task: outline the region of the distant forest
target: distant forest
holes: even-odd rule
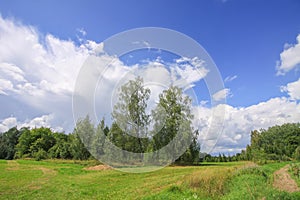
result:
[[[75,159],[84,160],[93,158],[82,142],[78,134],[78,130],[76,129],[71,133],[69,134],[54,132],[49,128],[42,127],[30,129],[25,127],[20,129],[14,127],[3,133],[0,133],[0,159],[33,158],[37,160],[46,159],[52,159],[56,158],[61,159]],[[263,163],[269,160],[282,161],[296,160],[300,161],[300,123],[290,123],[279,126],[274,126],[267,129],[255,130],[251,132],[251,143],[242,152],[232,156],[221,154],[214,156],[197,152],[195,157],[199,159],[191,160],[194,164],[198,161],[217,162],[226,162],[244,160],[248,160]],[[112,134],[109,127],[105,126],[103,119],[98,126],[93,130],[95,133],[101,131],[108,135]],[[87,118],[79,122],[88,125],[92,128],[91,124],[87,123],[89,119]],[[188,149],[186,154],[191,154]]]

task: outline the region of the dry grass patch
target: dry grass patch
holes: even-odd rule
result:
[[[19,170],[19,163],[16,162],[18,161],[12,160],[7,160],[7,168],[5,169],[10,170]]]
[[[224,195],[226,191],[226,184],[232,176],[234,169],[232,168],[220,167],[214,168],[216,167],[212,167],[199,171],[197,171],[189,175],[184,178],[184,182],[188,184],[191,188],[198,190],[202,193],[203,193],[207,196],[214,197],[222,195]]]
[[[94,166],[83,168],[86,170],[97,170],[95,171],[100,170],[108,170],[112,169],[112,167],[105,165],[96,165],[98,166]]]

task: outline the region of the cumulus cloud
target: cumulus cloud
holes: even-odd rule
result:
[[[0,16],[0,95],[5,95],[8,102],[10,97],[15,99],[25,106],[40,110],[41,113],[53,113],[57,118],[51,122],[61,123],[67,119],[71,124],[72,118],[71,106],[72,104],[71,98],[77,75],[83,63],[89,54],[95,49],[102,46],[92,41],[85,41],[80,45],[76,45],[73,41],[62,40],[50,34],[43,35],[35,28],[31,26],[25,25],[13,19],[5,19]]]
[[[280,61],[277,62],[277,66],[276,67],[277,71],[277,75],[283,75],[292,70],[292,69],[299,68],[300,64],[300,33],[297,37],[297,43],[294,45],[287,45],[286,43],[285,47],[286,47],[282,53],[281,51],[280,57]]]
[[[195,82],[205,77],[209,71],[205,66],[205,61],[197,57],[190,58],[184,57],[182,57],[176,60],[177,65],[175,67],[176,72],[178,73],[180,77],[184,79],[189,83]]]
[[[285,123],[296,123],[300,121],[300,111],[300,105],[296,102],[284,97],[277,97],[264,102],[258,103],[258,104],[246,107],[235,107],[228,105],[219,105],[218,108],[208,108],[200,106],[195,114],[194,114],[197,120],[198,125],[201,132],[199,139],[202,144],[202,151],[211,151],[211,153],[225,152],[232,153],[238,152],[246,146],[250,141],[250,134],[251,130],[257,130],[263,128],[267,128],[271,126],[284,124]],[[213,109],[220,109],[220,107],[224,107],[225,111],[223,116],[224,124],[222,132],[215,132],[211,126],[212,122],[220,123],[220,119],[217,117],[213,118]],[[218,141],[216,147],[212,148],[215,141]]]
[[[0,133],[3,132],[7,131],[8,129],[13,127],[17,125],[17,119],[13,117],[11,117],[4,119],[0,124]]]
[[[37,30],[30,26],[26,26],[11,20],[0,18],[0,44],[0,64],[1,78],[5,78],[12,81],[15,89],[25,93],[27,87],[23,87],[28,83],[40,90],[45,90],[57,94],[64,94],[72,92],[74,85],[76,76],[82,64],[90,52],[94,47],[89,40],[84,44],[80,46],[76,46],[73,41],[69,41],[61,40],[50,34],[48,34],[43,38],[41,38]]]
[[[53,127],[51,122],[54,118],[54,116],[50,114],[51,115],[44,115],[30,119],[26,119],[26,120],[22,122],[20,121],[15,117],[9,117],[5,119],[0,122],[0,133],[2,133],[8,130],[13,127],[17,126],[17,128],[28,127],[33,128],[46,127],[50,128],[55,131],[63,131],[63,128],[58,126],[57,127]]]
[[[289,95],[292,100],[300,100],[300,77],[297,81],[289,83],[285,86],[281,86],[281,92],[285,92]]]
[[[12,91],[13,89],[13,85],[11,81],[3,79],[0,79],[0,96],[1,94],[3,95],[7,95],[8,90],[9,91]]]

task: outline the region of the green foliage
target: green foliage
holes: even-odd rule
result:
[[[47,155],[48,150],[56,143],[53,133],[50,128],[40,127],[42,128],[36,128],[29,130],[28,128],[22,129],[21,130],[21,136],[20,136],[18,144],[16,146],[17,151],[16,152],[16,158],[29,157],[40,159],[38,160],[48,157],[43,155],[46,153]]]
[[[184,96],[181,88],[172,86],[168,89],[163,91],[159,96],[159,101],[156,107],[152,112],[152,118],[146,114],[147,102],[150,96],[150,90],[143,87],[143,79],[139,78],[128,82],[121,87],[119,98],[115,106],[112,114],[114,121],[108,134],[108,138],[117,146],[128,151],[138,153],[151,152],[156,151],[158,157],[161,148],[166,146],[176,136],[180,135],[181,138],[179,138],[177,143],[172,143],[166,151],[169,154],[168,157],[175,157],[184,146],[189,146],[185,153],[176,161],[179,163],[191,163],[198,162],[200,147],[197,138],[199,133],[198,130],[193,131],[192,124],[193,117],[191,113],[191,100],[188,96]],[[149,132],[148,127],[151,121],[152,121],[154,125],[153,131]],[[121,158],[126,160],[126,154]],[[141,154],[140,160],[144,159]],[[185,143],[191,144],[190,146]]]
[[[105,122],[103,118],[100,123],[98,125],[95,131],[95,133],[94,137],[92,141],[91,151],[93,155],[102,156],[104,153],[105,138],[108,134],[109,133],[109,129],[106,125],[105,127]]]
[[[264,177],[267,181],[268,176],[267,171],[260,167],[248,167],[237,171],[236,175],[235,173],[236,176],[251,175],[256,175],[262,177]]]
[[[147,138],[148,130],[148,126],[150,122],[150,115],[146,114],[147,102],[150,96],[150,89],[145,88],[143,85],[143,79],[139,77],[134,80],[131,80],[122,86],[119,92],[119,96],[118,100],[113,109],[112,116],[116,123],[120,127],[120,131],[118,129],[111,134],[112,137],[119,137],[117,138],[111,138],[117,146],[121,146],[126,150],[133,152],[140,153],[146,152],[147,146],[149,142],[148,139],[142,139]],[[126,130],[126,133],[122,131],[121,130]],[[124,141],[126,144],[125,146]]]
[[[299,161],[300,161],[300,146],[298,146],[295,150],[295,152],[293,154],[293,158]]]
[[[72,134],[70,134],[70,152],[71,154],[73,159],[85,160],[89,158],[90,157],[90,153],[89,152],[86,148],[81,140],[81,139],[78,134],[74,133]]]
[[[246,160],[253,160],[259,163],[265,163],[269,160],[275,160],[288,161],[292,158],[296,159],[300,159],[300,123],[287,123],[289,124],[284,124],[280,126],[275,126],[271,127],[266,130],[263,129],[259,130],[255,130],[251,132],[251,145],[247,146],[246,151],[242,152],[242,157]]]
[[[169,89],[163,91],[163,93],[159,95],[159,101],[156,109],[152,111],[153,118],[154,122],[154,131],[155,135],[153,137],[153,149],[158,150],[170,143],[170,142],[174,137],[179,135],[182,139],[177,139],[178,143],[172,143],[168,148],[167,152],[171,157],[175,157],[178,153],[184,146],[188,146],[187,144],[191,143],[190,146],[185,153],[176,160],[176,162],[183,163],[190,163],[197,162],[199,158],[200,147],[197,141],[197,137],[199,133],[198,130],[193,132],[192,122],[193,116],[191,113],[191,100],[188,96],[184,96],[181,88],[172,85]]]
[[[15,154],[16,150],[15,146],[18,142],[19,137],[21,133],[20,132],[17,128],[18,127],[14,127],[5,132],[0,134],[0,159],[6,159],[10,160],[13,159]]]
[[[46,151],[43,149],[39,149],[38,151],[34,152],[33,151],[33,156],[37,162],[38,161],[48,158],[46,157],[48,156]]]
[[[37,160],[40,160],[48,158],[77,159],[88,159],[90,156],[90,154],[84,146],[78,134],[80,130],[87,130],[80,126],[85,123],[79,121],[79,129],[75,129],[74,133],[67,135],[68,134],[54,132],[49,128],[44,127],[31,129],[23,128],[19,131],[20,135],[18,142],[15,146],[16,150],[14,154],[15,158],[33,158]]]
[[[297,200],[300,196],[300,192],[291,193],[280,191],[276,189],[272,186],[273,173],[277,170],[281,168],[287,164],[285,163],[273,163],[257,167],[244,168],[237,171],[230,181],[228,185],[229,192],[221,198],[226,200],[253,199],[282,199]]]
[[[52,158],[57,158],[68,159],[72,158],[72,156],[70,150],[70,140],[68,135],[61,133],[54,133],[54,137],[56,142],[55,143],[49,150],[49,157]]]
[[[291,163],[289,169],[289,171],[295,178],[300,179],[300,163]]]

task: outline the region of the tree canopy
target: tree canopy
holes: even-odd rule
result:
[[[279,125],[273,126],[267,129],[255,130],[251,131],[251,143],[247,146],[246,150],[241,152],[241,157],[246,160],[262,161],[271,160],[289,160],[296,159],[300,160],[299,154],[300,148],[300,123],[288,123],[280,126]]]

